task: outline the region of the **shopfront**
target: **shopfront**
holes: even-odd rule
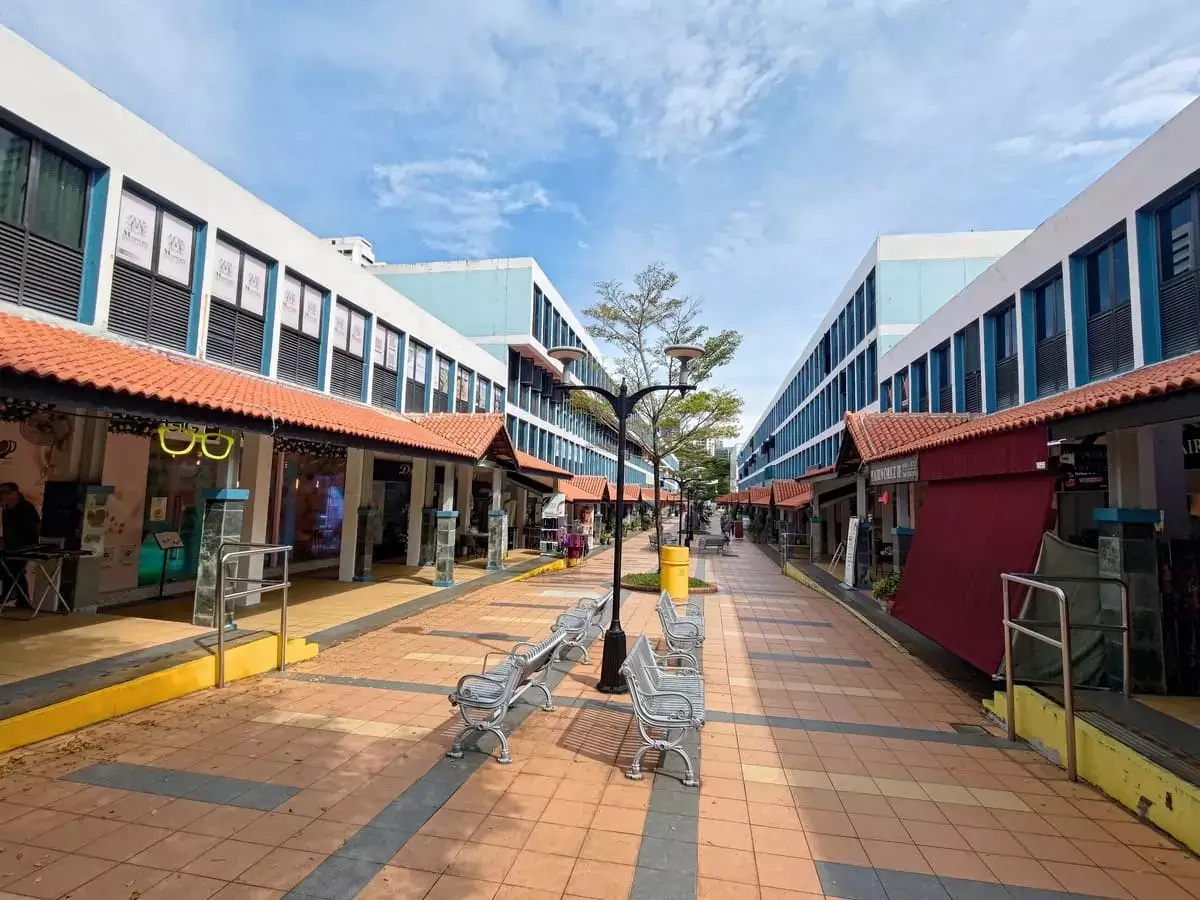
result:
[[[409,519],[412,497],[412,461],[376,456],[373,465],[371,504],[377,512],[373,522],[374,532],[374,560],[382,562],[390,561],[403,562],[407,559]]]
[[[293,547],[292,561],[299,564],[335,563],[340,554],[344,510],[346,461],[345,449],[333,445],[281,441],[275,452],[273,461],[268,532],[272,541]]]

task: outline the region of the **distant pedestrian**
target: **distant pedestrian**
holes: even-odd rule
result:
[[[12,482],[0,483],[0,548],[5,556],[33,547],[38,543],[40,534],[40,516],[36,508],[21,492],[18,485]],[[29,584],[26,572],[27,561],[5,558],[0,566],[0,601],[17,600],[24,605],[31,607]],[[10,598],[10,590],[14,596]]]

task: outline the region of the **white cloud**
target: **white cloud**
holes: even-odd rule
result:
[[[492,252],[497,232],[511,227],[514,218],[531,211],[554,211],[575,213],[571,205],[555,203],[540,184],[530,180],[506,182],[476,158],[457,157],[441,160],[432,160],[375,166],[376,198],[381,207],[396,209],[412,217],[412,225],[428,248],[479,259]]]

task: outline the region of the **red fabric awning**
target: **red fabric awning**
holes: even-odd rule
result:
[[[1043,533],[1053,525],[1054,476],[1043,473],[933,482],[927,488],[893,609],[895,616],[986,673],[995,673],[1003,654],[1001,572],[1032,572],[1037,560]],[[1020,601],[1019,593],[1009,592],[1014,606]]]

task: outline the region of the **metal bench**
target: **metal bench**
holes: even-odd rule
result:
[[[725,555],[733,555],[727,538],[707,535],[703,535],[698,538],[697,554],[718,553]]]
[[[658,544],[657,533],[651,532],[649,539],[649,549],[656,552],[659,548]]]
[[[683,614],[680,613],[669,593],[665,590],[660,593],[657,610],[663,632],[667,645],[673,653],[684,654],[691,662],[693,667],[698,668],[693,651],[703,644],[705,637],[705,629],[703,613],[698,601],[689,601]]]
[[[600,597],[581,599],[575,609],[559,614],[551,630],[558,632],[563,632],[566,636],[560,647],[559,658],[564,660],[572,648],[582,649],[584,663],[590,663],[590,657],[586,643],[593,629],[598,633],[602,632],[611,606],[612,594],[611,590]]]
[[[499,764],[511,763],[507,739],[499,725],[509,709],[528,689],[535,688],[541,691],[547,699],[543,709],[550,711],[554,710],[553,699],[546,682],[553,661],[567,634],[559,630],[536,644],[525,642],[517,643],[501,662],[487,669],[487,658],[496,654],[486,654],[484,661],[484,669],[481,673],[463,675],[449,696],[450,704],[457,708],[465,723],[446,755],[456,759],[463,757],[463,741],[472,733],[493,733],[500,743]]]
[[[699,787],[699,782],[689,756],[680,744],[690,731],[701,729],[705,723],[703,681],[695,671],[674,673],[659,666],[644,634],[636,643],[621,668],[629,687],[635,721],[644,743],[637,751],[627,775],[632,780],[642,779],[641,765],[645,755],[651,750],[659,751],[661,760],[670,751],[679,754],[685,765],[684,786]],[[661,732],[661,737],[655,737],[654,731]]]

